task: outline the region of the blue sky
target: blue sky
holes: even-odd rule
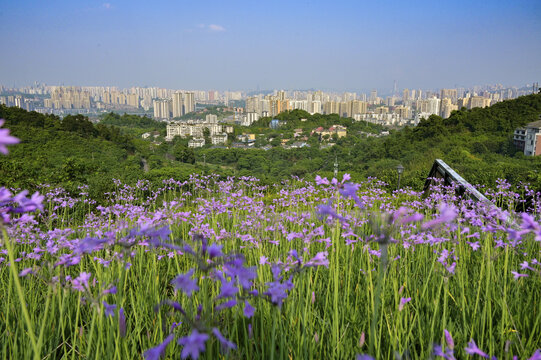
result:
[[[25,1],[0,0],[0,85],[31,85],[34,81],[70,85],[157,86],[178,89],[252,90],[257,89],[319,89],[343,91],[364,91],[375,88],[388,92],[396,79],[399,88],[438,88],[489,84],[522,85],[541,80],[541,0],[497,1],[310,1],[126,1],[122,0],[88,1],[31,0]]]

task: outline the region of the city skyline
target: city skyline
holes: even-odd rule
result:
[[[155,86],[169,88],[232,90],[281,89],[322,89],[328,91],[350,91],[391,90],[396,80],[398,87],[430,89],[468,87],[478,84],[500,83],[508,86],[528,84],[539,81],[541,52],[541,2],[528,0],[509,2],[458,1],[451,3],[416,1],[405,4],[391,1],[369,2],[342,1],[331,3],[320,1],[291,2],[277,1],[271,5],[244,1],[223,2],[181,2],[159,1],[150,3],[128,2],[123,0],[103,2],[80,1],[30,2],[23,3],[0,0],[0,32],[7,34],[0,41],[5,51],[0,58],[0,83],[9,86],[29,86],[35,81],[50,84],[82,86]]]
[[[134,87],[127,89],[119,89],[115,87],[77,87],[47,86],[43,84],[21,88],[9,89],[0,84],[0,104],[19,107],[31,111],[61,115],[82,113],[95,116],[112,111],[134,113],[148,115],[152,112],[154,120],[169,121],[193,114],[198,106],[225,106],[242,115],[237,119],[241,125],[248,126],[260,117],[274,116],[288,110],[303,110],[310,114],[337,114],[341,117],[347,117],[358,121],[362,120],[383,125],[394,125],[417,124],[421,119],[436,115],[447,118],[456,110],[490,106],[499,102],[538,92],[538,84],[520,88],[515,87],[505,88],[501,85],[482,87],[450,89],[440,89],[436,91],[403,88],[400,94],[395,82],[393,96],[378,94],[378,90],[371,90],[370,94],[352,92],[330,93],[319,90],[315,91],[294,91],[276,90],[271,93],[252,94],[241,91],[231,91],[177,90],[152,87],[148,88]]]

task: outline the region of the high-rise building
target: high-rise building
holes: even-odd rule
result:
[[[375,89],[371,91],[369,101],[372,103],[376,102],[377,98],[377,89],[376,91]]]
[[[139,108],[139,97],[138,95],[134,93],[135,94],[128,94],[127,97],[127,105],[134,107]]]
[[[218,122],[217,115],[211,114],[207,114],[205,119],[207,123],[212,124],[217,124]]]
[[[192,92],[188,92],[184,94],[184,114],[190,113],[195,111],[195,104],[194,93]]]
[[[350,103],[346,102],[340,102],[339,104],[338,102],[339,110],[338,112],[341,117],[348,117],[350,113]]]
[[[154,113],[154,117],[158,119],[170,119],[172,115],[172,100],[170,99],[159,99],[153,101]]]
[[[309,111],[311,114],[320,113],[322,112],[322,108],[321,101],[317,100],[313,100],[311,103],[311,108],[310,106]]]
[[[409,119],[411,116],[411,112],[409,107],[401,105],[394,108],[393,112],[399,115],[400,119]]]
[[[389,108],[385,106],[380,106],[375,109],[375,113],[378,114],[385,114],[389,113]]]
[[[255,97],[250,97],[246,99],[246,112],[255,113],[261,114],[260,99],[256,97]]]
[[[147,93],[143,95],[143,99],[141,103],[142,106],[145,111],[150,109],[150,108],[152,105],[152,98],[150,94],[148,93]]]
[[[490,106],[491,102],[491,99],[480,96],[474,96],[470,98],[469,106],[469,110],[470,109],[478,107],[482,108]]]
[[[442,100],[447,98],[450,99],[453,104],[456,104],[458,99],[457,92],[457,90],[455,89],[441,89],[440,95],[440,99],[442,99]]]
[[[176,92],[173,94],[172,103],[172,108],[173,116],[174,118],[179,117],[180,117],[185,114],[184,111],[184,101],[183,94],[180,92]]]
[[[324,103],[323,108],[324,115],[325,114],[338,114],[339,112],[339,103],[338,103],[335,101],[331,101]]]
[[[409,101],[410,99],[410,94],[409,89],[404,89],[403,92],[402,101],[405,102]]]
[[[417,101],[417,111],[420,113],[439,115],[440,113],[440,99],[433,97],[431,98]]]
[[[354,100],[356,100],[357,94],[355,93],[345,92],[343,95],[343,100],[344,102],[348,102]]]
[[[350,104],[350,112],[347,116],[352,117],[356,114],[362,114],[367,113],[367,103],[363,101],[357,100],[353,100]]]
[[[291,110],[290,104],[289,100],[285,99],[286,100],[281,100],[274,97],[271,97],[271,99],[269,99],[270,112],[271,116],[273,116],[285,111],[290,110]]]
[[[440,116],[445,119],[449,117],[450,116],[452,111],[457,110],[458,110],[458,106],[457,105],[453,104],[451,99],[446,97],[441,100],[441,105]]]

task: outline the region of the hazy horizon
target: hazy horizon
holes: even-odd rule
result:
[[[50,2],[30,1],[23,3],[0,0],[0,28],[3,53],[0,57],[0,85],[23,86],[38,82],[54,85],[101,86],[153,86],[175,89],[238,90],[250,91],[258,89],[317,89],[333,91],[391,90],[396,79],[398,87],[430,89],[495,84],[518,87],[541,80],[541,1],[492,2],[460,1],[449,3],[418,1],[412,3],[339,1],[334,3],[314,1],[294,2],[278,1],[271,4],[244,1],[228,2],[179,2],[159,1],[148,3],[121,1],[54,1]]]

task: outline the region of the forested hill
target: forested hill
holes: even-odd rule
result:
[[[358,171],[374,175],[384,173],[393,177],[390,167],[400,161],[406,167],[405,180],[407,184],[420,186],[420,182],[427,174],[434,159],[441,158],[454,168],[470,182],[482,184],[493,185],[497,178],[506,178],[512,182],[527,181],[535,183],[541,188],[541,157],[526,157],[513,146],[513,132],[516,128],[537,120],[541,113],[541,93],[499,103],[490,107],[455,111],[447,120],[433,114],[429,119],[421,121],[416,127],[393,132],[388,137],[359,143],[355,148],[355,161]]]
[[[541,113],[541,93],[499,103],[491,107],[455,111],[447,120],[435,115],[423,121],[417,126],[393,131],[387,137],[365,137],[357,127],[362,126],[366,132],[378,132],[378,126],[361,122],[348,127],[348,136],[337,140],[335,146],[322,150],[316,147],[288,150],[277,148],[269,150],[208,149],[202,150],[208,162],[234,167],[239,174],[255,176],[271,182],[292,175],[303,177],[312,177],[316,174],[332,176],[335,159],[340,172],[347,172],[359,179],[369,176],[375,176],[395,187],[397,180],[396,166],[401,163],[406,169],[401,183],[418,189],[422,187],[435,159],[441,158],[472,183],[493,186],[498,178],[505,178],[512,182],[527,181],[541,189],[541,157],[526,157],[514,147],[512,139],[514,129],[536,120]],[[289,111],[275,117],[286,122],[278,131],[287,131],[300,126],[315,126],[319,123],[327,125],[340,120],[346,126],[352,123],[352,119],[338,119],[337,115],[310,115],[301,111]],[[269,118],[264,118],[252,125],[253,131],[261,131],[266,128]],[[307,118],[304,122],[299,118]]]
[[[269,129],[269,125],[272,119],[277,119],[285,122],[280,127],[280,131],[291,131],[295,129],[310,130],[320,127],[328,128],[332,126],[339,125],[347,127],[349,133],[357,133],[362,131],[376,134],[387,129],[383,126],[363,121],[355,121],[351,118],[345,118],[341,117],[337,114],[322,114],[316,113],[312,115],[304,110],[297,109],[284,112],[272,117],[262,117],[248,128],[255,132],[263,132]]]
[[[10,129],[12,134],[21,140],[20,144],[9,147],[9,155],[0,158],[0,176],[2,185],[24,188],[34,189],[36,185],[43,183],[69,185],[91,184],[98,185],[111,181],[112,177],[124,178],[131,173],[134,179],[141,175],[140,157],[137,153],[135,144],[132,138],[121,133],[118,128],[101,124],[93,125],[84,115],[67,116],[62,120],[53,115],[45,115],[34,112],[28,112],[19,108],[0,106],[0,117],[6,120],[4,127]]]
[[[163,134],[163,124],[153,123],[152,119],[107,114],[97,126],[81,115],[67,116],[62,120],[54,115],[45,115],[0,105],[0,118],[6,119],[5,128],[9,128],[13,135],[21,139],[21,144],[9,147],[10,155],[0,157],[0,185],[32,189],[39,183],[49,183],[75,189],[82,184],[88,184],[98,196],[110,190],[113,177],[132,183],[143,178],[156,182],[173,177],[182,181],[194,171],[218,173],[222,175],[255,176],[267,184],[279,182],[292,176],[312,178],[316,175],[332,176],[336,160],[340,173],[349,172],[356,181],[369,176],[375,176],[387,182],[391,188],[396,187],[397,175],[396,166],[401,163],[405,168],[401,185],[421,188],[434,160],[440,157],[471,183],[493,186],[498,178],[505,178],[514,183],[525,180],[541,191],[541,157],[526,157],[512,145],[513,129],[537,120],[541,112],[541,93],[503,102],[488,108],[456,111],[446,120],[434,115],[414,127],[391,131],[390,135],[382,137],[366,137],[367,133],[380,131],[381,127],[361,122],[357,123],[349,119],[340,119],[335,115],[312,115],[298,111],[290,111],[276,116],[286,124],[275,132],[286,132],[301,126],[307,134],[311,128],[339,123],[348,127],[348,136],[336,139],[334,147],[319,149],[319,141],[313,134],[308,141],[313,146],[297,149],[285,149],[279,146],[267,151],[260,149],[216,149],[208,148],[193,150],[186,147],[187,139],[175,138],[174,142],[157,145],[141,139],[138,134],[154,129]],[[263,120],[250,127],[236,130],[257,132],[267,128]]]

